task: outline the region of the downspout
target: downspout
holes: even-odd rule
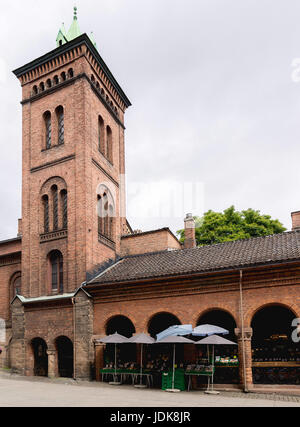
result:
[[[74,338],[73,353],[73,379],[76,380],[76,310],[76,305],[75,298],[72,298],[73,310],[73,334]]]
[[[247,379],[246,374],[246,363],[245,344],[244,323],[243,301],[243,292],[242,288],[243,280],[243,270],[240,270],[240,307],[241,327],[242,348],[243,366],[243,370],[244,380],[243,384],[245,393],[248,393]]]

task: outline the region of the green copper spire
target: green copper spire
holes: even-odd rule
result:
[[[74,16],[72,24],[67,35],[68,42],[78,37],[82,34],[79,27],[77,16],[77,8],[75,5],[74,10]]]
[[[62,24],[57,37],[56,39],[57,47],[61,46],[64,44],[69,42],[74,39],[78,37],[82,34],[79,27],[77,13],[77,8],[75,5],[74,10],[74,12],[73,21],[69,30],[67,34],[64,24]],[[97,48],[97,46],[92,33],[89,37],[94,46]]]
[[[57,38],[56,37],[57,46],[61,46],[61,45],[66,43],[68,40],[67,41],[67,36],[65,28],[64,23],[63,23],[59,31]]]
[[[92,31],[89,37],[96,49],[97,49],[97,45],[95,40],[93,32]]]

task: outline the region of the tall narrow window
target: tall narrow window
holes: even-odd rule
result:
[[[51,190],[52,190],[53,209],[53,229],[54,231],[58,230],[58,189],[56,185],[54,185]]]
[[[104,122],[101,116],[99,116],[98,119],[98,148],[100,152],[104,155],[105,155],[104,144],[105,137],[104,132]]]
[[[113,163],[113,158],[112,133],[111,129],[108,125],[107,127],[107,138],[106,145],[107,143],[106,152],[106,156],[110,163]]]
[[[51,282],[52,292],[58,292],[63,293],[63,258],[62,254],[58,251],[53,251],[50,255],[51,278]]]
[[[59,106],[56,110],[57,121],[58,125],[58,145],[63,145],[64,143],[64,110],[62,106]]]
[[[98,219],[98,233],[103,235],[103,202],[101,196],[98,196],[98,203],[97,207]]]
[[[43,195],[43,199],[44,217],[44,232],[47,233],[49,232],[49,199],[47,195],[45,195],[44,197]]]
[[[47,149],[51,148],[52,140],[52,127],[51,118],[51,114],[49,111],[44,114],[45,131],[46,141],[46,147]]]
[[[13,285],[13,290],[14,296],[21,295],[21,277],[18,277],[14,280]]]
[[[114,210],[112,205],[110,205],[109,208],[109,230],[108,237],[112,240],[114,241],[115,225],[115,219]]]
[[[67,229],[68,227],[68,197],[67,192],[66,190],[62,190],[61,193],[61,198],[62,216],[62,225],[63,229]]]

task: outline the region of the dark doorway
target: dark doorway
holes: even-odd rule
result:
[[[47,345],[43,339],[39,338],[35,338],[32,342],[32,347],[34,355],[34,375],[36,376],[47,377],[48,375],[48,364]]]
[[[251,327],[253,328],[252,347],[253,382],[256,384],[283,384],[300,385],[300,347],[299,343],[293,342],[292,335],[293,330],[292,323],[296,316],[288,308],[278,305],[264,307],[253,316]]]
[[[238,364],[232,367],[229,361],[238,360],[238,346],[227,345],[221,345],[219,346],[215,346],[214,352],[215,356],[215,375],[214,379],[216,384],[239,384],[240,380],[239,375],[239,368]],[[237,343],[237,338],[235,334],[236,323],[233,317],[227,312],[223,310],[214,309],[207,312],[198,319],[197,326],[207,324],[218,326],[229,331],[229,334],[224,336],[224,338]],[[206,346],[201,346],[196,346],[197,355],[197,359],[201,365],[201,359],[207,357],[207,350]],[[206,383],[207,379],[204,377],[197,378],[199,385]],[[204,337],[198,337],[197,341],[200,340]]]
[[[130,319],[124,316],[115,316],[109,320],[106,326],[106,335],[112,335],[117,333],[127,338],[131,338],[135,334],[136,330],[133,324]],[[123,344],[117,346],[117,354],[118,364],[121,364],[131,362],[136,362],[137,355],[136,348],[136,344]],[[108,344],[105,351],[104,355],[104,359],[106,363],[114,363],[115,346],[112,344]]]
[[[59,337],[56,341],[57,350],[58,356],[58,368],[59,376],[61,377],[68,378],[72,378],[73,376],[74,363],[73,354],[73,344],[71,340],[69,338],[65,337]]]
[[[164,312],[156,315],[150,320],[149,324],[148,331],[152,338],[156,339],[156,335],[165,330],[171,326],[180,325],[181,323],[177,317],[170,313]]]

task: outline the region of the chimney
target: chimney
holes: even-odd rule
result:
[[[291,213],[292,221],[292,231],[300,230],[300,211],[295,212]]]
[[[22,219],[18,219],[18,232],[17,236],[20,237],[22,237]]]
[[[192,214],[187,214],[185,221],[185,236],[184,249],[187,249],[196,248],[195,226],[195,222],[193,217]]]

